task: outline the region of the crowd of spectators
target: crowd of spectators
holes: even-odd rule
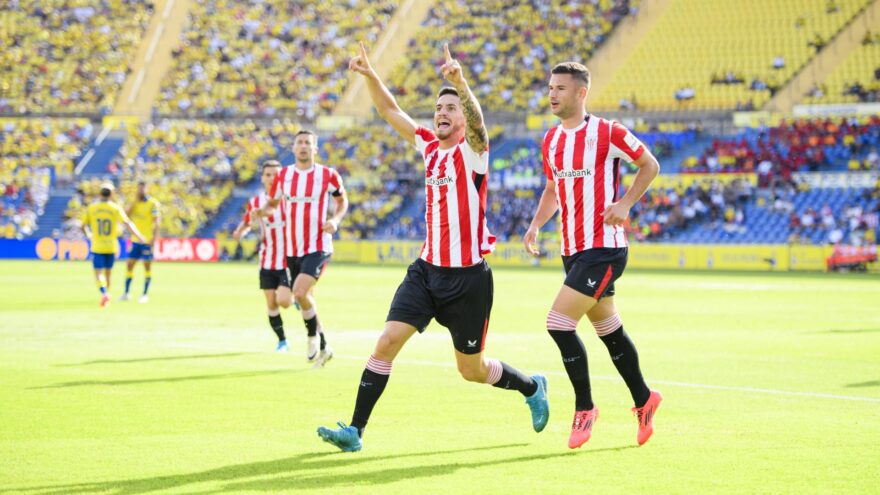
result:
[[[292,116],[312,120],[331,111],[341,96],[349,78],[347,63],[357,42],[374,43],[387,25],[398,5],[398,0],[347,0],[336,2],[313,0],[290,2],[283,0],[250,1],[240,0],[207,0],[193,3],[186,28],[173,52],[174,62],[164,79],[154,112],[161,115],[205,117],[256,116]]]
[[[877,170],[880,160],[877,151],[880,146],[880,117],[872,116],[864,119],[853,118],[841,119],[809,120],[782,123],[774,127],[747,130],[735,137],[715,139],[699,156],[688,157],[682,165],[682,172],[689,173],[756,172],[761,185],[765,185],[776,176],[789,180],[793,172],[803,171],[858,170]]]
[[[434,4],[423,22],[422,27],[410,41],[406,57],[393,71],[389,79],[391,91],[397,94],[402,107],[417,114],[427,114],[432,111],[434,99],[442,77],[438,71],[443,62],[442,44],[448,42],[454,56],[466,69],[471,87],[485,110],[514,112],[547,110],[546,89],[548,68],[553,62],[567,60],[586,61],[617,23],[630,13],[637,1],[625,0],[574,2],[563,0],[487,0],[476,2],[465,0],[452,0]]]
[[[130,69],[130,62],[143,36],[153,10],[151,1],[133,0],[103,0],[99,2],[66,1],[60,2],[46,2],[31,0],[11,0],[4,3],[0,15],[0,73],[0,114],[67,113],[109,113]]]
[[[91,140],[95,128],[85,119],[8,119],[0,121],[0,194],[2,198],[0,205],[0,237],[11,238],[25,237],[35,233],[37,226],[37,219],[42,213],[49,196],[53,182],[62,185],[71,181],[75,164]]]
[[[149,193],[162,204],[162,231],[164,235],[179,237],[193,236],[203,223],[213,216],[231,193],[235,186],[248,183],[259,169],[260,160],[276,156],[279,149],[288,148],[295,132],[292,123],[278,121],[265,125],[247,121],[239,123],[210,121],[177,121],[165,120],[130,130],[127,140],[108,169],[107,176],[120,184],[118,200],[124,202],[133,198],[136,182],[142,180],[147,181]],[[80,211],[96,197],[101,179],[95,178],[78,183],[76,195],[70,200],[65,217],[65,231],[74,233],[79,227]]]

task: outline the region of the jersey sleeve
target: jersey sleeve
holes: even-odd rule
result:
[[[426,149],[429,144],[437,139],[436,135],[430,130],[421,126],[416,129],[415,134],[415,144],[419,152],[424,156]]]
[[[246,207],[244,215],[242,220],[245,225],[249,225],[251,222],[251,213],[253,209],[252,203],[254,203],[251,201],[246,202]]]
[[[555,180],[551,170],[549,162],[549,157],[550,131],[547,131],[542,141],[542,158],[543,170],[546,177],[550,181]]]
[[[488,142],[486,149],[481,153],[476,153],[465,139],[460,146],[463,155],[465,166],[473,172],[484,176],[488,171],[489,161],[489,149]]]
[[[622,158],[629,162],[633,162],[640,158],[646,149],[639,139],[634,135],[624,126],[617,122],[612,122],[609,156],[613,158]]]
[[[88,225],[90,222],[90,208],[88,205],[83,211],[80,216],[80,221],[81,221],[83,225]]]
[[[330,168],[330,175],[328,183],[328,190],[334,197],[341,196],[345,191],[343,183],[341,176],[336,169]]]
[[[282,191],[281,182],[285,172],[283,168],[282,171],[277,174],[270,189],[268,196],[270,199],[281,200],[282,198]]]

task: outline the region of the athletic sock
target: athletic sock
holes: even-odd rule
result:
[[[106,284],[104,280],[102,279],[98,279],[97,281],[96,279],[96,284],[99,289],[99,290],[102,295],[106,295],[107,293]]]
[[[326,347],[326,341],[325,336],[323,331],[319,331],[320,341],[320,350],[324,350]]]
[[[125,294],[128,294],[130,290],[130,286],[131,286],[133,275],[133,271],[127,271],[126,275],[125,284]]]
[[[589,376],[587,354],[584,346],[576,331],[566,330],[548,330],[560,351],[563,363],[574,390],[575,396],[575,410],[591,410],[594,406],[591,395],[591,388]]]
[[[270,311],[268,318],[270,325],[274,333],[277,335],[279,342],[286,339],[284,332],[282,318],[279,311],[278,313],[276,309],[276,314],[272,315]]]
[[[318,327],[317,314],[314,307],[307,310],[300,310],[307,330],[307,334],[309,337],[313,337],[317,335],[318,331]]]
[[[374,407],[386,387],[391,371],[392,363],[387,361],[383,361],[371,356],[362,374],[355,407],[350,425],[358,429],[359,436],[363,436],[364,430]]]
[[[147,295],[150,286],[151,280],[151,271],[147,270],[146,272],[145,270],[145,279],[143,295]]]
[[[644,380],[640,370],[637,351],[632,341],[621,326],[614,331],[600,338],[606,346],[614,364],[629,389],[636,407],[643,407],[650,395],[650,391]]]
[[[532,396],[537,390],[538,386],[536,382],[515,368],[507,364],[496,359],[487,359],[486,361],[489,371],[486,382],[494,387],[511,390],[516,390],[526,397]]]

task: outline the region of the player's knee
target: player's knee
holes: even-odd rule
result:
[[[300,304],[308,298],[309,290],[308,288],[298,287],[293,287],[293,295],[296,300]]]
[[[598,336],[602,337],[610,334],[622,327],[622,321],[618,313],[614,313],[613,315],[602,320],[591,322],[595,329]]]
[[[377,343],[375,353],[378,358],[389,361],[388,356],[395,356],[402,344],[401,340],[392,334],[384,332],[380,337]]]
[[[458,363],[458,370],[463,379],[467,381],[474,382],[485,383],[486,371],[482,369],[482,367],[478,365],[466,364]]]
[[[276,304],[280,307],[286,309],[290,307],[292,303],[290,297],[283,297],[279,295],[280,296],[276,296]]]

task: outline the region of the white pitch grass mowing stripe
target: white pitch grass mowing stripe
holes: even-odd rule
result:
[[[876,403],[880,403],[880,398],[870,397],[841,395],[809,392],[802,392],[760,388],[704,384],[652,379],[650,383],[676,387],[739,392],[781,396],[789,396],[837,400]],[[447,368],[454,368],[454,361],[444,362],[423,360],[397,359],[395,363],[411,365],[440,367]],[[333,358],[366,362],[368,357],[335,354]],[[620,382],[622,381],[619,377],[590,375],[592,379]],[[567,377],[566,373],[555,371],[545,371],[544,373],[553,376]]]

